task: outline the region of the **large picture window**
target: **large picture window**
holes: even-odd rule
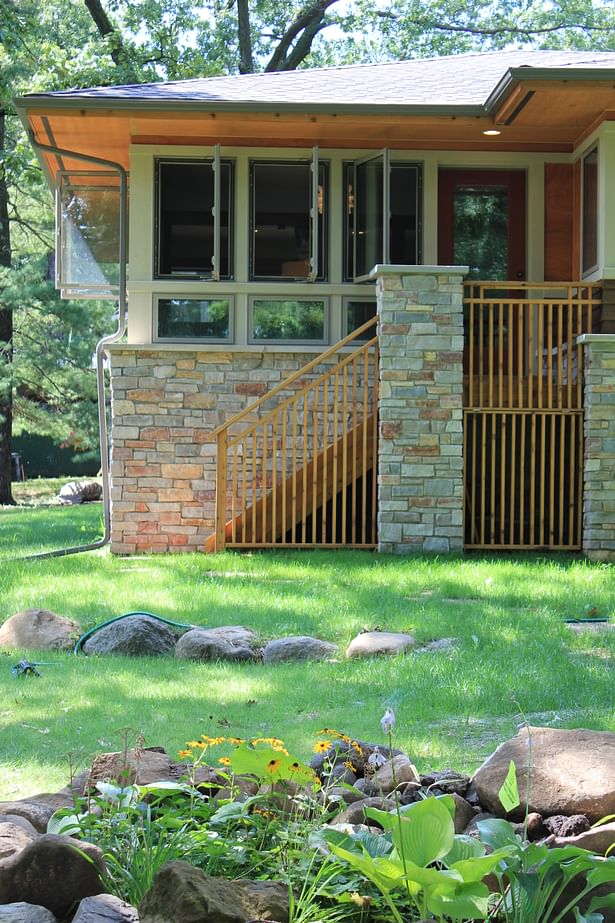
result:
[[[326,254],[327,250],[326,232],[327,196],[327,164],[318,163],[317,153],[312,161],[277,162],[253,161],[251,165],[251,234],[250,275],[252,279],[290,279],[322,281],[327,278]]]
[[[186,340],[204,340],[210,342],[232,342],[232,299],[225,297],[211,299],[205,298],[170,298],[158,296],[155,302],[155,339],[177,341]]]
[[[421,261],[420,241],[421,169],[418,163],[390,162],[387,150],[378,156],[355,162],[344,163],[344,180],[345,190],[344,205],[345,227],[344,256],[344,277],[346,281],[365,278],[377,263],[384,263],[416,265]]]
[[[250,306],[250,340],[255,343],[264,341],[276,343],[321,344],[326,342],[328,334],[327,301],[323,299],[315,300],[305,299],[297,300],[252,298]]]
[[[583,158],[582,187],[582,270],[584,275],[588,274],[598,267],[598,248],[597,244],[598,230],[598,150],[595,148]]]
[[[231,162],[217,158],[210,160],[156,160],[156,179],[157,195],[155,273],[157,277],[231,278],[233,273],[231,224],[233,167]]]

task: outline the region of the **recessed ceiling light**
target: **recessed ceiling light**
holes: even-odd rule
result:
[[[489,136],[497,136],[501,134],[501,131],[496,129],[487,129],[482,132],[484,135]]]

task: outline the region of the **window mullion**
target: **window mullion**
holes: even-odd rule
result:
[[[383,162],[383,247],[382,261],[386,265],[390,263],[390,227],[391,223],[390,204],[390,162],[389,149],[385,148],[382,152]]]
[[[214,158],[212,166],[213,170],[214,186],[214,203],[212,209],[212,215],[214,220],[213,233],[212,277],[213,281],[220,281],[220,249],[221,227],[221,177],[220,144],[214,145]]]
[[[315,145],[312,149],[311,174],[311,206],[310,211],[311,233],[310,271],[308,275],[308,282],[314,282],[317,280],[319,268],[318,263],[319,245],[318,198],[319,168],[319,147]]]

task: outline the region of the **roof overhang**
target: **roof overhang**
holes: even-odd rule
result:
[[[311,147],[316,144],[323,148],[437,150],[572,152],[602,121],[615,119],[615,69],[519,67],[508,70],[482,105],[332,104],[235,101],[220,99],[134,99],[108,91],[104,98],[78,94],[33,94],[16,100],[18,111],[27,129],[38,142],[117,162],[128,168],[130,145],[179,145],[209,147],[216,143],[228,146]],[[58,169],[58,159],[47,153],[41,157],[50,176]],[[79,168],[79,161],[62,160],[62,168]],[[484,130],[498,130],[501,134],[486,136]]]

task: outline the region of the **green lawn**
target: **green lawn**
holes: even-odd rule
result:
[[[80,768],[98,751],[120,748],[121,727],[143,732],[149,745],[164,745],[171,753],[201,733],[279,736],[301,757],[308,758],[316,730],[326,725],[363,738],[380,738],[379,719],[388,705],[397,713],[397,739],[421,767],[472,769],[505,737],[515,732],[519,705],[533,723],[615,730],[612,657],[615,649],[615,632],[576,634],[563,624],[566,617],[582,615],[592,608],[612,619],[615,581],[612,568],[563,557],[557,559],[488,557],[397,558],[361,552],[300,552],[245,554],[113,557],[106,551],[39,561],[12,560],[17,553],[96,537],[102,508],[98,505],[69,509],[0,508],[0,622],[23,608],[45,607],[77,620],[84,631],[101,621],[131,610],[146,610],[177,621],[206,626],[240,623],[254,628],[264,640],[285,634],[314,634],[346,645],[362,627],[412,631],[420,641],[446,637],[459,639],[454,653],[414,654],[394,659],[328,663],[269,666],[185,663],[167,659],[94,658],[26,653],[33,659],[53,661],[40,678],[12,678],[11,667],[21,654],[0,654],[0,720],[3,760],[0,770],[0,797],[11,798],[65,784],[69,753]]]

